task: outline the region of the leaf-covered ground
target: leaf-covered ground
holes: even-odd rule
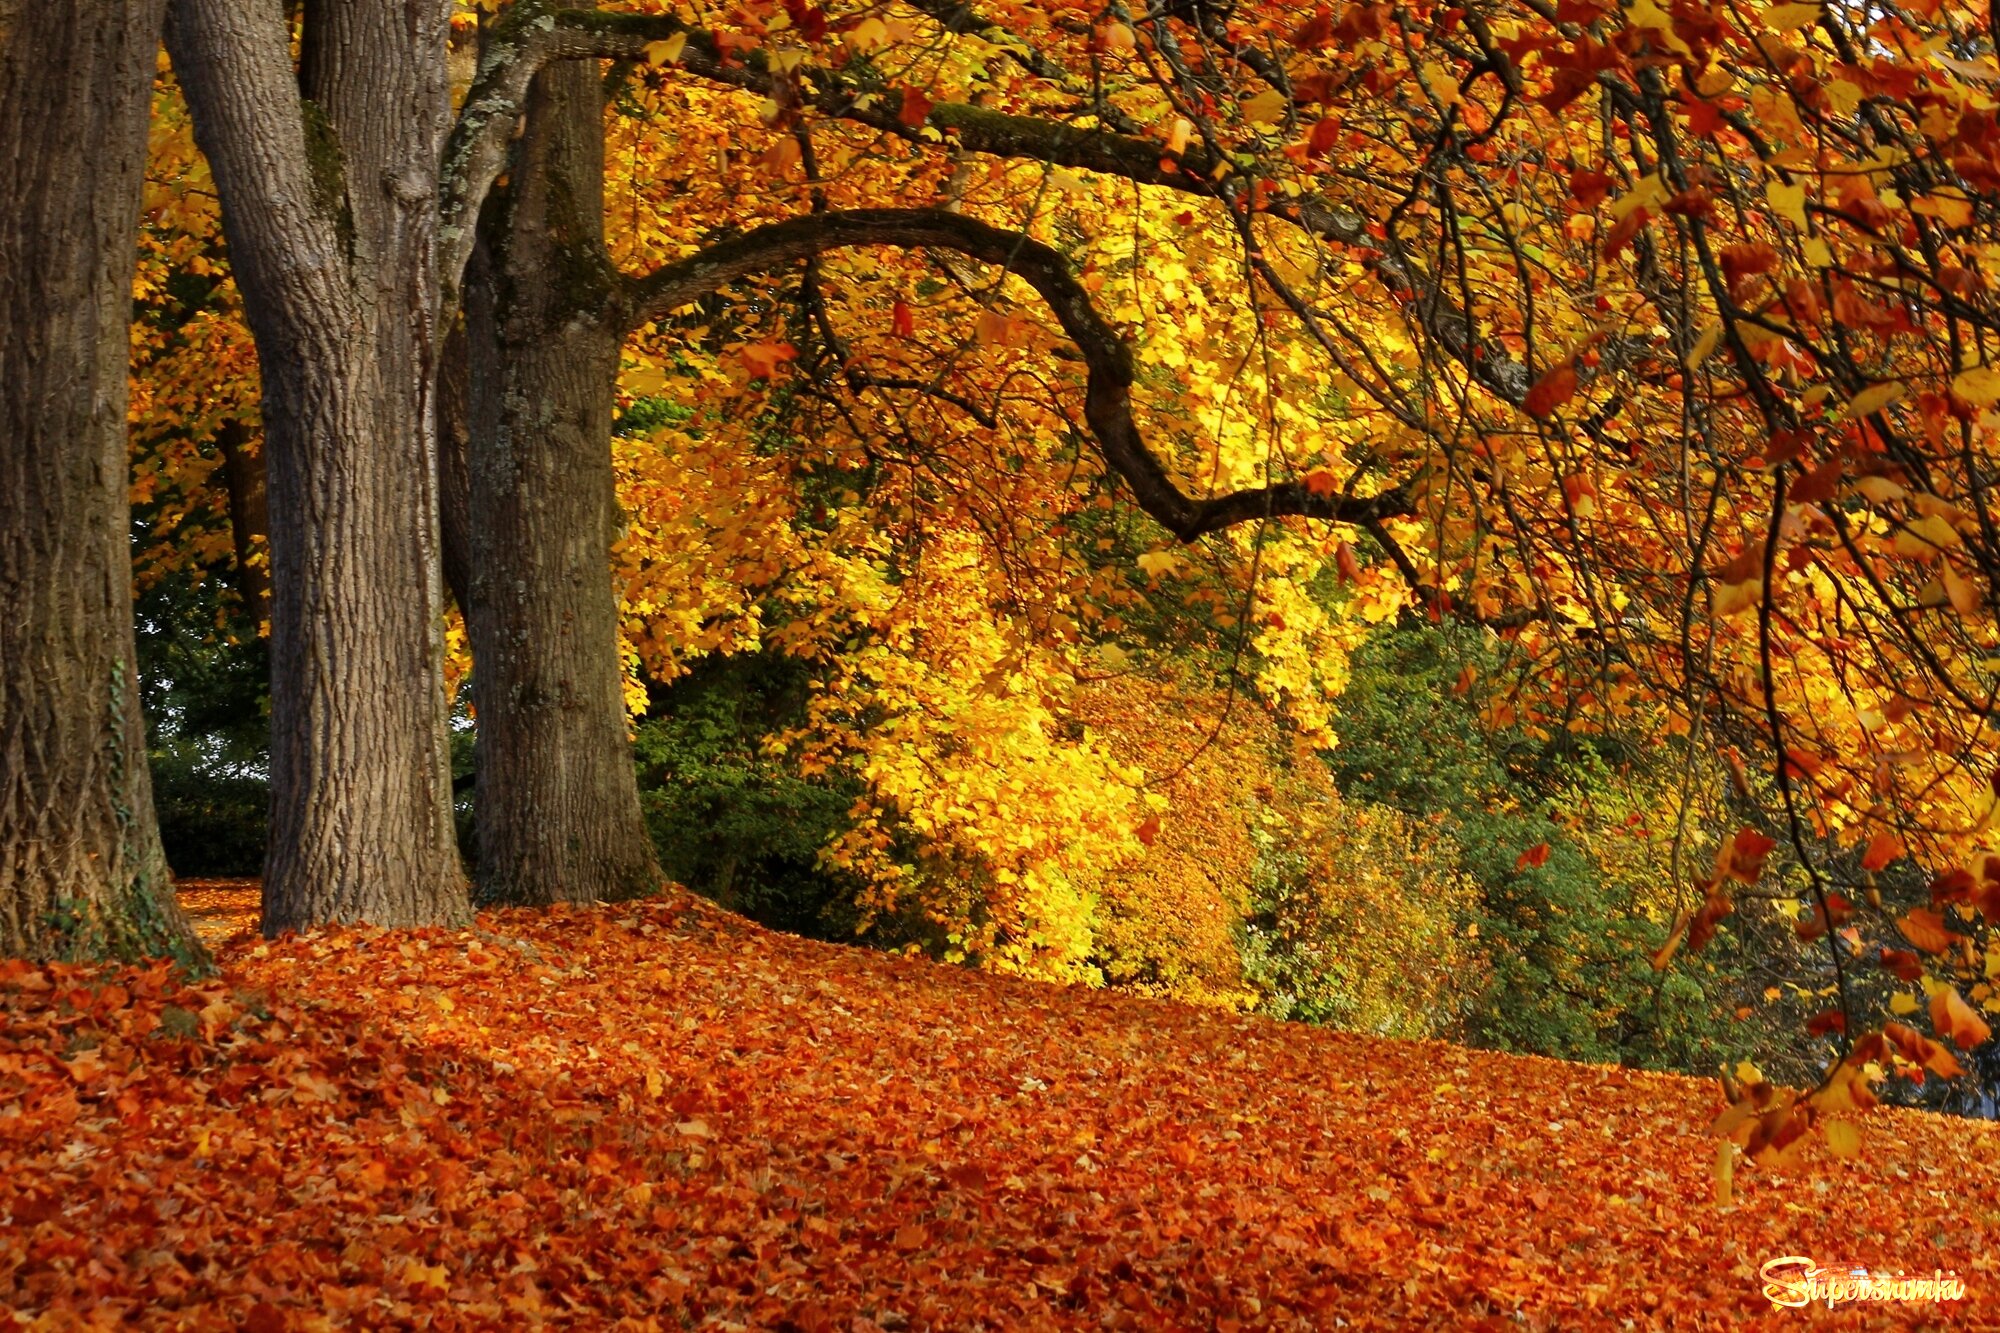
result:
[[[254,891],[208,884],[186,895],[226,964],[222,979],[185,990],[157,971],[104,974],[0,962],[0,1302],[30,1327],[1000,1329],[1494,1328],[2000,1326],[2000,1129],[1901,1112],[1870,1112],[1862,1157],[1838,1162],[1816,1147],[1789,1175],[1742,1171],[1734,1205],[1714,1204],[1711,1088],[1675,1078],[1330,1033],[1098,992],[1020,982],[769,933],[687,895],[591,910],[487,912],[466,932],[330,933],[266,944],[253,937]],[[1960,1306],[1772,1312],[1757,1292],[1756,1269],[1784,1253],[1911,1271],[1956,1268],[1971,1292]]]

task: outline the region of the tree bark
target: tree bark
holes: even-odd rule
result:
[[[252,450],[253,434],[242,421],[230,420],[221,425],[214,440],[222,458],[235,564],[236,586],[249,614],[256,620],[269,619],[270,583],[266,559],[260,559],[256,542],[269,536],[266,480],[261,449]]]
[[[173,0],[168,43],[223,201],[225,232],[260,360],[271,532],[272,816],[262,923],[267,934],[339,920],[403,926],[464,921],[470,911],[453,835],[442,663],[442,619],[434,407],[439,297],[435,254],[438,164],[450,112],[445,60],[450,0],[327,0],[307,5],[297,70],[281,0]]]
[[[174,897],[155,821],[138,699],[131,597],[126,419],[131,288],[152,85],[164,0],[0,0],[0,242],[0,954],[38,958],[136,958],[165,954],[198,966],[206,957]]]
[[[545,66],[533,84],[507,190],[483,211],[482,254],[470,270],[465,322],[470,345],[468,629],[477,730],[475,871],[482,900],[529,903],[623,898],[654,891],[662,880],[640,809],[624,704],[616,599],[608,566],[616,529],[611,420],[623,326],[612,296],[616,279],[603,242],[603,91],[595,60]]]
[[[469,439],[470,387],[469,346],[464,322],[455,322],[445,341],[440,366],[437,395],[438,482],[442,570],[446,590],[463,615],[469,596],[470,566],[470,516]]]

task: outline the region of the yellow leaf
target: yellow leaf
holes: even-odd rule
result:
[[[1776,32],[1788,32],[1800,29],[1818,20],[1822,11],[1818,4],[1789,3],[1770,6],[1764,12],[1762,17],[1767,27]]]
[[[1899,1016],[1906,1015],[1916,1012],[1920,1006],[1919,1001],[1912,994],[1905,992],[1897,992],[1891,997],[1890,1004],[1891,1011]]]
[[[1965,370],[1955,377],[1952,383],[1952,391],[1956,396],[1975,407],[1988,407],[2000,402],[2000,371],[1984,366]]]
[[[1659,34],[1667,48],[1684,55],[1691,54],[1690,49],[1674,30],[1672,19],[1652,0],[1635,0],[1625,11],[1626,22],[1633,28],[1650,30]]]
[[[1854,490],[1876,505],[1883,505],[1905,498],[1907,492],[1901,485],[1882,476],[1864,476],[1851,483]]]
[[[846,36],[846,44],[857,51],[872,52],[889,44],[890,37],[886,24],[879,18],[871,16],[860,21]]]
[[[1686,363],[1688,369],[1697,368],[1712,354],[1719,342],[1723,330],[1719,324],[1712,324],[1703,329],[1694,346],[1690,351]]]
[[[1898,401],[1904,393],[1903,383],[1892,381],[1871,386],[1855,396],[1848,404],[1848,414],[1850,418],[1862,418]]]
[[[677,33],[664,40],[648,43],[644,47],[645,58],[649,64],[673,64],[679,61],[683,53],[687,40],[687,33]]]
[[[1728,1205],[1733,1199],[1733,1180],[1734,1144],[1725,1138],[1717,1141],[1713,1170],[1715,1185],[1715,1202],[1719,1205]]]
[[[1727,617],[1758,605],[1763,591],[1762,578],[1752,578],[1738,583],[1723,584],[1718,587],[1714,599],[1714,614],[1719,617]]]
[[[1909,208],[1912,213],[1932,217],[1948,228],[1961,228],[1973,222],[1974,210],[1970,201],[1962,197],[1939,193],[1920,197],[1911,201]]]
[[[412,1257],[406,1261],[401,1275],[403,1283],[412,1288],[428,1287],[443,1293],[448,1287],[449,1271],[444,1265],[427,1265]]]
[[[1652,173],[1640,179],[1632,189],[1611,202],[1608,210],[1614,221],[1621,221],[1641,207],[1652,207],[1665,201],[1668,196],[1668,188],[1659,173]]]
[[[1860,1136],[1858,1127],[1850,1121],[1841,1120],[1828,1123],[1825,1132],[1828,1147],[1836,1157],[1847,1159],[1857,1156],[1860,1149]]]
[[[1807,226],[1807,218],[1804,209],[1805,191],[1803,186],[1795,184],[1788,185],[1773,181],[1766,189],[1766,197],[1773,211],[1802,230]]]
[[[1448,106],[1457,104],[1462,100],[1457,81],[1449,67],[1441,63],[1432,63],[1424,66],[1421,71],[1422,80],[1440,104]]]
[[[1283,122],[1289,101],[1275,89],[1267,89],[1261,93],[1242,102],[1241,107],[1244,118],[1251,123],[1275,125]]]

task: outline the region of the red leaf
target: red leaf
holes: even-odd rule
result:
[[[1580,170],[1572,173],[1570,179],[1570,192],[1581,207],[1587,210],[1595,209],[1609,194],[1612,182],[1608,175],[1594,171]]]
[[[1979,883],[1970,871],[1962,866],[1938,876],[1932,883],[1929,890],[1932,906],[1951,901],[1970,901]]]
[[[1604,240],[1602,248],[1603,257],[1608,261],[1614,260],[1642,227],[1650,221],[1650,211],[1644,207],[1639,207],[1615,224]]]
[[[1322,9],[1297,28],[1291,36],[1291,43],[1297,50],[1305,51],[1313,50],[1328,43],[1333,36],[1333,21],[1329,10]]]
[[[906,339],[915,337],[915,327],[913,314],[909,306],[900,299],[893,303],[891,315],[892,332],[895,336]]]
[[[1548,372],[1529,390],[1523,405],[1530,416],[1545,420],[1558,407],[1570,400],[1577,391],[1577,376],[1573,365],[1566,363]]]
[[[1842,476],[1842,464],[1836,457],[1808,472],[1792,485],[1787,497],[1792,503],[1807,504],[1820,504],[1832,499],[1836,493]]]
[[[1690,134],[1699,139],[1709,138],[1724,127],[1721,109],[1706,100],[1697,97],[1685,96],[1683,100]]]
[[[1899,979],[1908,982],[1915,982],[1921,977],[1923,970],[1920,955],[1911,951],[1885,947],[1881,950],[1880,961],[1881,966]]]
[[[935,103],[921,90],[906,87],[902,93],[902,100],[899,112],[899,118],[902,124],[912,129],[924,125]]]
[[[1532,867],[1541,867],[1548,861],[1551,849],[1549,843],[1544,841],[1524,851],[1517,859],[1514,869],[1519,872]]]

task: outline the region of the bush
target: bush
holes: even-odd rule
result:
[[[170,574],[142,593],[136,604],[137,647],[155,805],[169,866],[180,876],[247,876],[261,873],[268,828],[269,665],[267,647],[233,593],[195,571]]]
[[[1615,837],[1633,846],[1647,814],[1669,808],[1669,784],[1615,737],[1558,736],[1547,743],[1517,730],[1483,726],[1476,698],[1453,689],[1465,666],[1491,675],[1495,654],[1485,637],[1467,630],[1396,627],[1378,632],[1357,652],[1335,724],[1339,742],[1327,759],[1338,786],[1350,800],[1384,804],[1433,829],[1459,870],[1476,886],[1469,912],[1487,961],[1483,988],[1464,1020],[1463,1037],[1476,1045],[1562,1057],[1707,1072],[1713,1070],[1726,1020],[1708,986],[1684,969],[1658,975],[1648,961],[1664,939],[1673,906],[1664,870],[1650,851],[1611,858],[1605,850]]]
[[[1475,886],[1439,849],[1434,832],[1390,809],[1334,805],[1304,824],[1279,819],[1256,834],[1259,852],[1251,882],[1251,913],[1239,932],[1245,978],[1264,996],[1259,1007],[1273,1016],[1377,1035],[1415,1038],[1456,1035],[1480,993],[1484,962],[1476,939],[1467,933],[1475,904]]]
[[[842,774],[808,778],[766,752],[766,737],[802,721],[810,676],[798,660],[772,655],[703,658],[690,674],[652,692],[648,714],[636,728],[635,749],[642,806],[668,877],[766,925],[822,938],[853,939],[859,919],[854,882],[820,865],[819,852],[843,827],[862,787],[858,780]]]

